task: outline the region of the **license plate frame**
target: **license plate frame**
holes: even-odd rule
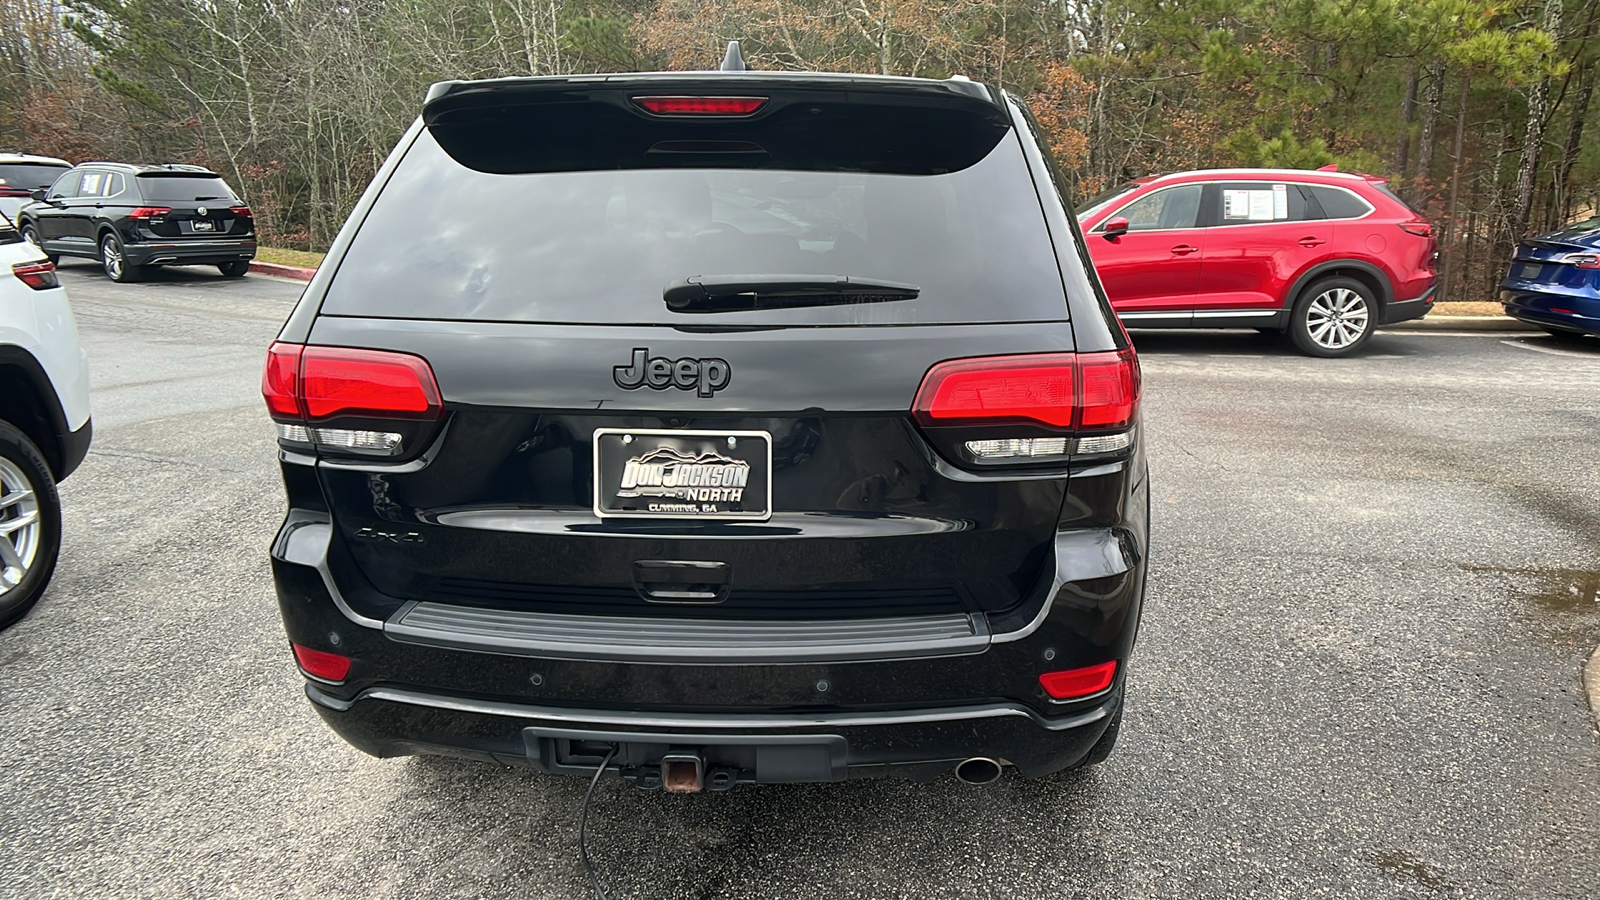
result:
[[[1542,277],[1544,266],[1539,263],[1531,263],[1525,262],[1520,264],[1518,277],[1530,280]]]
[[[217,229],[217,223],[208,219],[195,219],[190,222],[191,231],[197,233],[215,233]]]
[[[772,435],[764,431],[600,428],[592,436],[593,483],[592,487],[593,513],[599,518],[667,519],[681,521],[768,521],[772,514]],[[696,467],[688,473],[679,473],[680,465]]]

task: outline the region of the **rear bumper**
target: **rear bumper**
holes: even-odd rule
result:
[[[777,620],[658,618],[556,615],[501,605],[406,601],[384,595],[366,578],[325,511],[293,507],[271,550],[274,580],[287,637],[298,645],[351,658],[344,682],[310,684],[307,693],[328,725],[355,747],[374,755],[439,754],[521,763],[562,774],[592,774],[608,742],[623,746],[617,774],[637,778],[671,748],[689,748],[733,781],[830,781],[879,775],[932,778],[971,757],[986,757],[1012,764],[1025,776],[1041,776],[1081,763],[1117,713],[1142,608],[1148,541],[1148,489],[1141,458],[1082,473],[1081,493],[1101,484],[1119,498],[1113,521],[1057,530],[1053,557],[1024,601],[1010,610],[955,617]],[[1110,662],[1119,662],[1115,681],[1102,693],[1064,703],[1045,696],[1039,674]],[[292,493],[311,489],[312,468],[287,460],[283,468]]]
[[[1600,298],[1577,295],[1503,290],[1499,296],[1508,316],[1535,325],[1579,333],[1600,335]]]
[[[81,427],[74,431],[69,431],[62,436],[62,452],[61,469],[56,475],[56,481],[61,481],[74,472],[86,457],[92,442],[93,430],[92,419],[86,419]]]
[[[1433,307],[1435,300],[1435,288],[1431,287],[1422,296],[1409,300],[1396,301],[1387,305],[1384,309],[1383,325],[1388,325],[1421,318],[1427,315]]]
[[[933,778],[971,757],[986,757],[1012,764],[1026,777],[1044,776],[1080,763],[1109,725],[1122,701],[1120,686],[1091,705],[1061,717],[1046,717],[1020,704],[994,703],[969,706],[880,712],[823,712],[808,714],[682,714],[573,709],[479,700],[385,687],[368,689],[352,700],[341,700],[309,684],[306,693],[329,726],[353,746],[378,757],[420,754],[450,755],[529,765],[552,774],[590,775],[602,759],[593,744],[618,744],[622,748],[608,773],[633,780],[646,779],[667,748],[689,748],[703,753],[708,771],[726,770],[731,783],[823,782],[882,776]]]
[[[254,259],[258,242],[253,238],[126,244],[124,248],[126,259],[132,265],[172,264],[181,265],[217,264]]]

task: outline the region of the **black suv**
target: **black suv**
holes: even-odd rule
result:
[[[203,167],[182,165],[145,166],[93,161],[76,166],[58,178],[48,190],[33,193],[34,202],[20,210],[19,223],[25,237],[42,248],[54,263],[61,255],[98,259],[113,282],[139,281],[149,267],[163,265],[216,265],[226,277],[244,276],[257,249],[252,214],[220,176]]]
[[[350,743],[376,756],[433,753],[526,763],[555,774],[608,773],[670,791],[891,775],[990,782],[1007,764],[1032,777],[1103,760],[1115,742],[1145,583],[1149,504],[1135,353],[1103,296],[1040,136],[1017,99],[974,81],[716,71],[439,83],[351,216],[269,353],[262,387],[277,428],[289,511],[270,551],[282,618],[314,708]]]

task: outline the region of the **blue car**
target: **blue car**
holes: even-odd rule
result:
[[[1600,335],[1600,216],[1538,236],[1526,239],[1520,243],[1501,288],[1500,298],[1509,316],[1537,326],[1559,337],[1577,338],[1586,335]]]

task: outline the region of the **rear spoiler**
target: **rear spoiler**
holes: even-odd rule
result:
[[[1363,173],[1347,173],[1353,174],[1371,184],[1378,186],[1385,185],[1390,182],[1390,178]],[[1340,171],[1337,164],[1328,164],[1318,168],[1317,171],[1335,173]]]
[[[933,80],[876,76],[732,71],[517,78],[434,84],[429,90],[421,119],[443,149],[464,166],[494,174],[678,167],[745,168],[938,174],[965,169],[987,155],[1013,124],[1002,92],[966,79]]]
[[[853,74],[772,72],[767,71],[672,72],[516,77],[467,81],[443,81],[430,85],[424,100],[423,119],[430,124],[429,111],[441,101],[472,96],[495,95],[507,98],[526,92],[638,87],[652,91],[669,86],[723,90],[737,87],[770,86],[792,89],[875,90],[918,91],[931,95],[960,95],[983,102],[1005,111],[999,92],[982,83],[958,76],[943,80]]]

